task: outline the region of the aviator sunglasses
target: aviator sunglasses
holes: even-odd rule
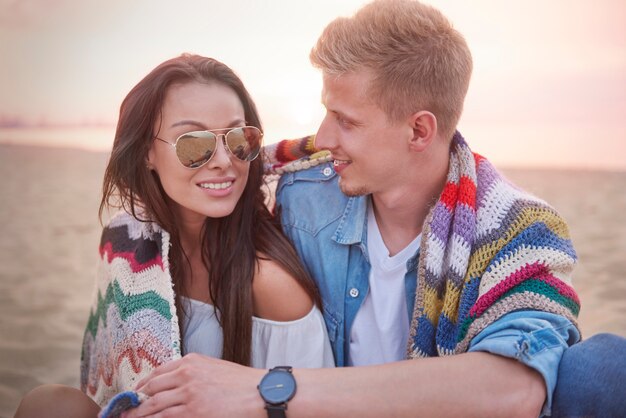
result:
[[[156,136],[154,138],[166,143],[174,147],[179,161],[184,167],[195,169],[201,167],[211,160],[215,154],[217,147],[217,142],[220,137],[226,149],[234,156],[242,161],[253,161],[258,155],[261,148],[263,133],[257,128],[253,126],[243,126],[245,127],[227,128],[188,132],[181,135],[172,143]],[[228,132],[217,134],[213,132]]]

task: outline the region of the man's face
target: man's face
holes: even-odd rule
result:
[[[319,128],[316,137],[316,148],[331,150],[335,170],[340,177],[340,188],[346,195],[353,196],[384,192],[388,192],[403,185],[406,164],[409,151],[409,141],[414,133],[408,123],[389,121],[383,110],[366,95],[371,76],[368,72],[357,72],[336,76],[325,75],[323,80],[322,103],[326,108],[326,115]]]

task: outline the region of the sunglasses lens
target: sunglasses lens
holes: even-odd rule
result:
[[[183,135],[177,140],[176,151],[178,158],[183,165],[189,168],[196,168],[201,166],[209,160],[215,151],[216,147],[216,137],[213,133],[205,131],[200,131],[196,132],[190,132]]]
[[[261,146],[261,142],[263,134],[257,127],[242,127],[233,129],[226,134],[226,142],[229,149],[234,156],[243,161],[252,161],[258,156]]]

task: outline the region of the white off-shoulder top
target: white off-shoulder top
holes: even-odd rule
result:
[[[264,319],[252,316],[252,352],[251,365],[256,368],[271,368],[275,366],[284,365],[302,368],[334,367],[334,360],[323,317],[319,309],[315,305],[307,315],[294,321],[282,322]],[[183,318],[184,324],[184,332],[183,337],[185,353],[193,352],[218,358],[222,358],[223,348],[223,334],[213,305],[188,298],[182,297],[186,312]]]

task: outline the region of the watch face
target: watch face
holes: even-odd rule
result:
[[[291,373],[283,370],[273,370],[264,376],[259,385],[259,390],[265,401],[274,404],[278,404],[286,402],[292,398],[295,393],[296,387],[295,379]]]

